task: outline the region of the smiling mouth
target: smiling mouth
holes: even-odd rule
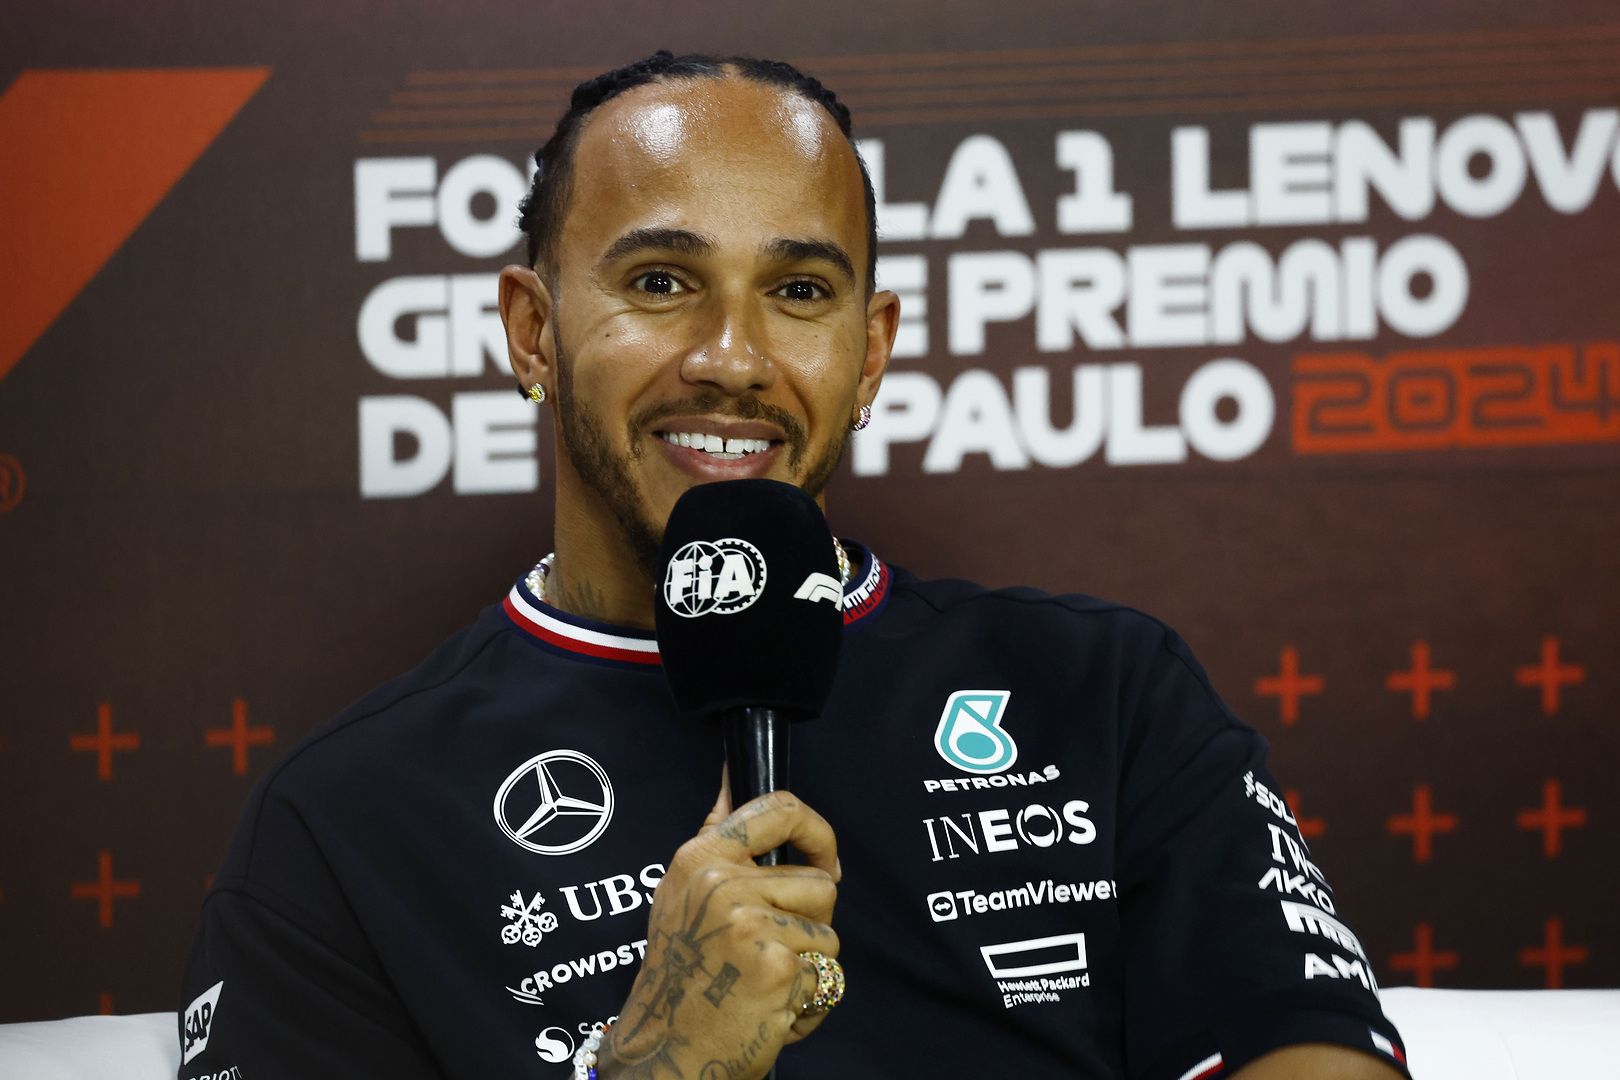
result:
[[[719,460],[738,460],[770,449],[773,444],[770,440],[747,438],[723,438],[717,435],[694,432],[657,431],[656,435],[670,444],[703,452]]]

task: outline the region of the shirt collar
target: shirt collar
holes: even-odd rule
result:
[[[551,606],[534,594],[521,577],[502,603],[503,612],[516,629],[538,645],[574,659],[623,668],[649,670],[660,664],[656,635],[650,631],[626,628],[584,619]],[[892,576],[889,567],[861,544],[842,540],[852,565],[851,580],[844,585],[842,603],[846,633],[869,623],[880,613],[887,600]]]

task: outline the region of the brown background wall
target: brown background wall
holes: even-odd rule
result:
[[[0,140],[17,150],[0,169],[0,323],[0,564],[0,1021],[169,1008],[198,905],[250,785],[279,754],[349,701],[418,660],[548,549],[550,430],[539,424],[539,492],[457,494],[453,476],[415,497],[361,497],[360,399],[412,394],[450,416],[454,395],[508,387],[487,358],[482,375],[396,380],[367,362],[355,335],[358,312],[376,287],[399,276],[489,274],[509,257],[460,254],[437,228],[395,228],[387,261],[356,258],[356,161],[428,155],[440,176],[474,153],[520,162],[542,139],[572,81],[662,47],[749,52],[800,60],[851,101],[860,136],[884,140],[888,201],[932,205],[962,140],[988,134],[1005,146],[1034,218],[1033,235],[1006,236],[977,219],[961,238],[885,242],[880,254],[926,256],[929,352],[895,361],[952,396],[961,373],[985,369],[1010,393],[1016,368],[1050,371],[1055,425],[1067,424],[1074,364],[1140,365],[1147,425],[1175,425],[1180,387],[1209,360],[1236,357],[1264,374],[1277,414],[1265,443],[1239,460],[1122,465],[1101,451],[1067,468],[966,453],[955,471],[924,471],[928,440],[895,444],[884,475],[841,474],[828,500],[835,529],[920,572],[1099,594],[1160,614],[1192,641],[1225,698],[1273,741],[1273,760],[1386,983],[1497,987],[1616,985],[1619,710],[1620,352],[1616,304],[1620,150],[1605,142],[1595,194],[1573,214],[1550,209],[1534,172],[1510,206],[1483,218],[1456,213],[1443,198],[1420,220],[1403,220],[1374,195],[1366,222],[1179,230],[1171,218],[1171,130],[1207,127],[1215,189],[1245,188],[1254,123],[1364,120],[1393,146],[1402,117],[1431,117],[1442,136],[1461,118],[1551,112],[1566,153],[1585,119],[1620,102],[1620,27],[1607,4],[1183,3],[548,5],[333,5],[282,1],[268,5],[24,4],[0,46]],[[950,257],[967,253],[1256,242],[1274,259],[1298,240],[1371,237],[1380,252],[1416,233],[1440,237],[1467,267],[1467,305],[1437,335],[1276,341],[1041,352],[1032,315],[988,325],[982,356],[951,351]],[[1135,218],[1130,232],[1064,234],[1054,209],[1076,180],[1053,162],[1057,133],[1085,129],[1106,137]],[[1298,358],[1325,355],[1332,371],[1409,372],[1368,399],[1375,416],[1321,413],[1336,426],[1375,425],[1325,453],[1295,426],[1319,386]],[[99,96],[23,72],[223,68],[195,84],[144,83]],[[970,381],[932,441],[1010,428],[1012,415]],[[1389,687],[1421,644],[1450,681],[1417,718],[1414,694]],[[1273,685],[1287,653],[1307,682],[1292,723]],[[1547,647],[1562,667],[1556,702],[1528,681]],[[1407,820],[1426,797],[1438,830],[1422,845]],[[1548,833],[1531,818],[1554,793],[1564,825]],[[1523,398],[1471,412],[1477,389]],[[1411,957],[1426,934],[1439,965],[1424,973]],[[1561,938],[1563,966],[1544,964],[1549,933]]]

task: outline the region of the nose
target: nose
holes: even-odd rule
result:
[[[696,347],[685,356],[681,366],[681,377],[690,384],[710,386],[729,396],[766,391],[776,382],[777,368],[765,352],[765,334],[759,313],[743,298],[718,300]]]

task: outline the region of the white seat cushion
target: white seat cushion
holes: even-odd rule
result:
[[[1414,1080],[1620,1080],[1620,990],[1510,991],[1470,991],[1396,987],[1382,990],[1381,999],[1386,1014],[1403,1034]]]
[[[181,1062],[175,1012],[125,1016],[91,1016],[48,1022],[0,1025],[0,1076],[9,1080],[173,1080]]]

